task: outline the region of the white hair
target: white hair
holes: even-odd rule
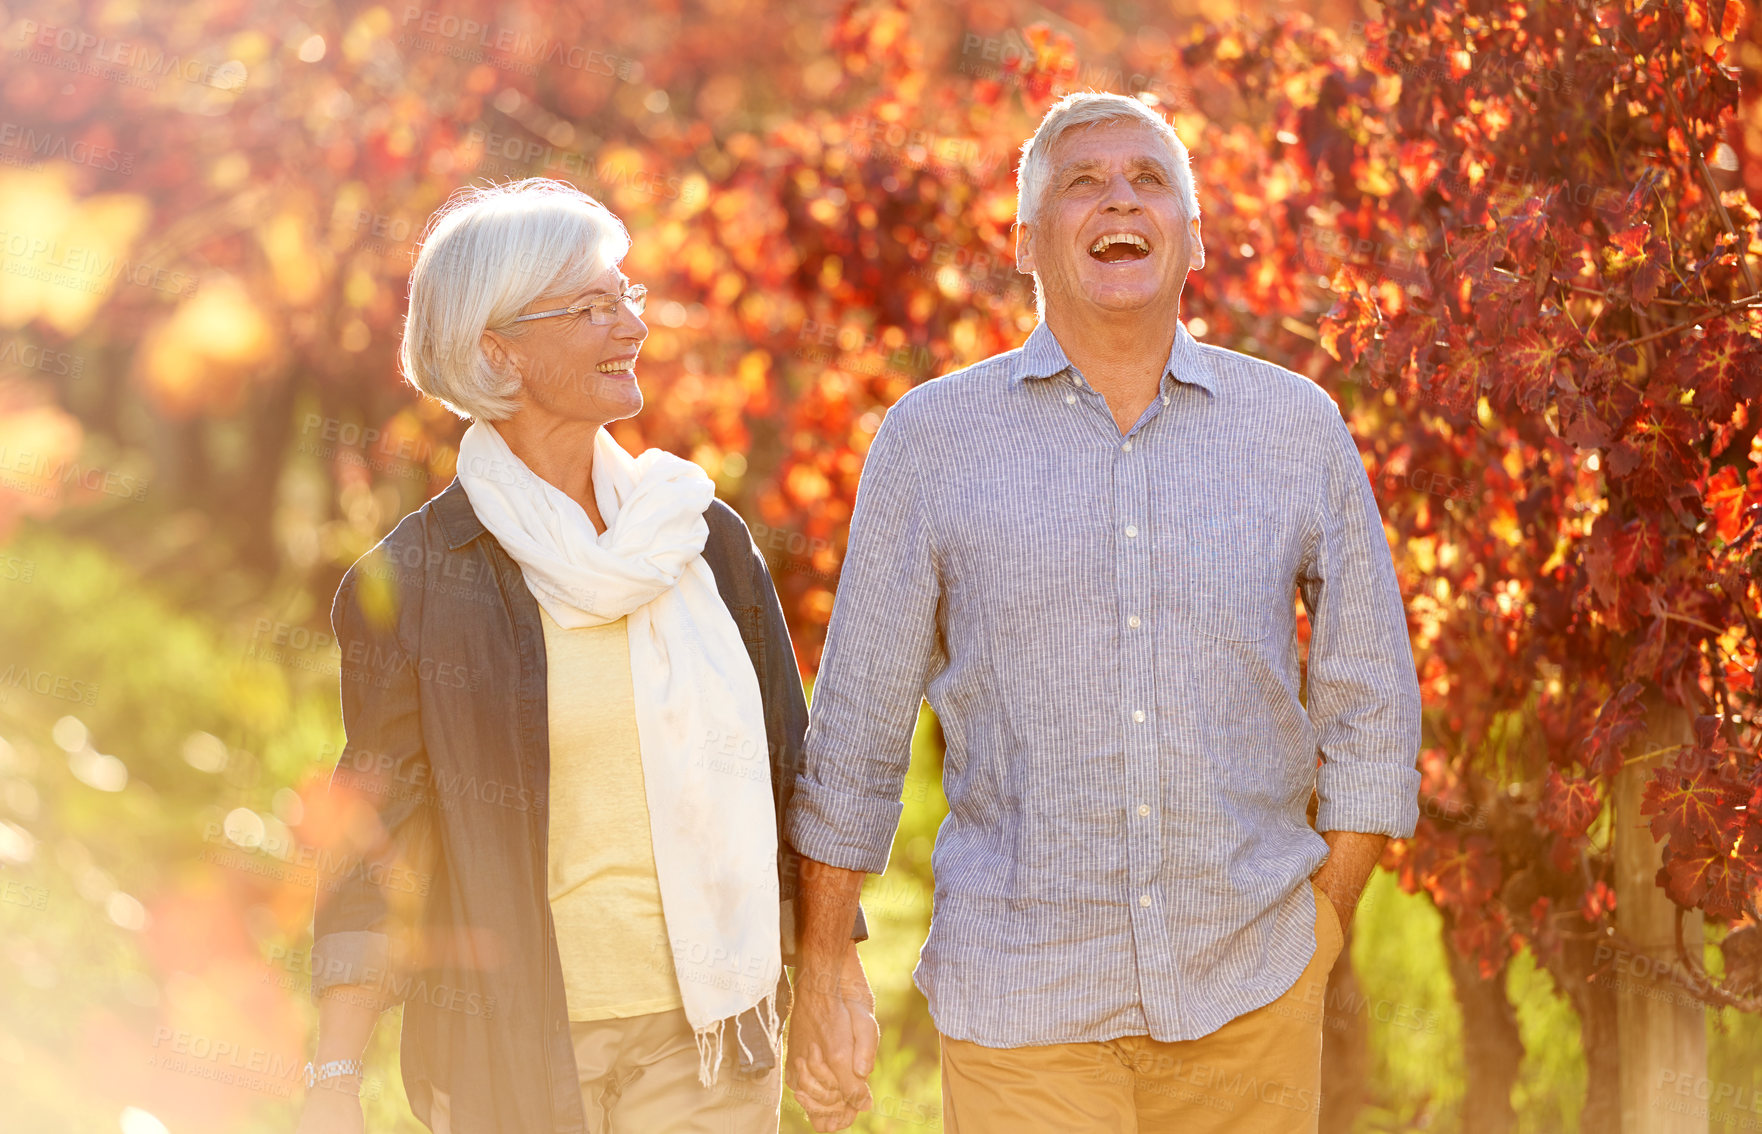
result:
[[[492,329],[513,339],[523,336],[533,324],[508,322],[534,300],[546,295],[577,293],[628,253],[632,239],[622,221],[601,203],[566,182],[534,176],[501,184],[457,190],[429,220],[411,276],[408,309],[399,357],[403,376],[424,394],[437,399],[460,416],[493,421],[506,418],[518,408],[519,376],[494,369],[481,350],[481,334]]]
[[[1177,189],[1191,219],[1199,216],[1199,205],[1192,178],[1189,153],[1173,126],[1139,99],[1113,93],[1088,91],[1069,93],[1050,107],[1033,135],[1023,145],[1018,171],[1017,223],[1030,224],[1036,218],[1051,172],[1046,163],[1057,140],[1072,128],[1119,122],[1140,122],[1155,131],[1169,151],[1171,171]]]

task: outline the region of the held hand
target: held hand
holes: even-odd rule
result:
[[[853,1123],[858,1112],[872,1105],[864,1077],[873,1064],[873,1041],[866,1038],[859,1044],[848,1005],[853,1001],[861,1015],[872,1021],[872,1001],[865,982],[857,989],[842,987],[841,974],[803,968],[791,1017],[786,1079],[817,1132],[841,1130]],[[863,1060],[863,1071],[857,1071],[859,1057]]]
[[[854,1123],[857,1113],[856,1109],[835,1095],[821,1096],[798,1088],[795,1092],[795,1099],[801,1106],[813,1129],[824,1134],[845,1129]]]
[[[816,1129],[823,1134],[850,1126],[859,1111],[872,1106],[865,1076],[874,1063],[873,1024],[873,1000],[850,938],[864,872],[829,865],[804,856],[801,860],[798,922],[799,956],[785,1077]],[[857,1028],[847,1004],[853,1002],[860,1008]]]
[[[817,975],[805,971],[792,1008],[785,1079],[818,1132],[841,1130],[855,1121],[856,1109],[845,1098],[856,1086],[850,1081],[854,1044],[848,1016],[840,997],[809,985]]]
[[[865,1004],[847,1000],[846,1009],[853,1040],[852,1055],[852,1067],[855,1074],[863,1079],[859,1110],[871,1109],[872,1100],[866,1079],[873,1071],[876,1061],[879,1043],[879,1026],[873,1011],[872,1002]]]
[[[846,998],[844,1007],[852,1036],[851,1066],[854,1073],[863,1079],[858,1093],[839,1099],[834,1094],[832,1103],[825,1108],[838,1111],[838,1117],[824,1125],[816,1125],[816,1131],[841,1130],[853,1123],[858,1113],[873,1110],[873,1097],[865,1078],[873,1071],[878,1048],[879,1028],[873,1013],[872,1001],[865,1002]]]
[[[296,1134],[364,1134],[365,1129],[363,1109],[357,1093],[337,1080],[329,1080],[318,1084],[309,1091],[303,1105]]]
[[[879,1028],[874,1011],[874,997],[861,964],[854,941],[846,957],[844,971],[845,1007],[853,1038],[852,1067],[854,1074],[864,1080],[861,1103],[856,1109],[869,1110],[873,1102],[865,1079],[873,1072],[878,1052]]]

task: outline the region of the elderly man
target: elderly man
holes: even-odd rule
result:
[[[951,811],[934,848],[935,913],[915,976],[940,1031],[945,1128],[952,1134],[1144,1131],[1314,1131],[1318,1120],[1323,989],[1357,900],[1387,838],[1410,834],[1417,820],[1419,697],[1396,577],[1366,473],[1338,407],[1315,382],[1267,362],[1198,342],[1176,318],[1185,275],[1205,262],[1187,152],[1171,127],[1137,100],[1084,92],[1057,102],[1025,147],[1019,173],[1018,269],[1035,277],[1041,320],[1023,346],[911,390],[886,415],[865,464],[786,834],[803,856],[804,957],[788,1068],[820,1130],[838,1129],[867,1101],[839,984],[862,879],[886,869],[919,701],[927,695],[948,737],[943,773]],[[1295,591],[1313,622],[1305,694],[1295,638]]]

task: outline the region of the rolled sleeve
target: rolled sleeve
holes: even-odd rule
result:
[[[853,510],[848,547],[809,716],[803,769],[798,777],[788,819],[788,837],[802,855],[830,866],[883,874],[903,810],[901,795],[911,756],[911,742],[935,651],[939,581],[934,541],[906,413],[910,393],[885,416],[866,457]]]
[[[317,937],[312,952],[311,997],[319,1000],[325,990],[337,986],[366,985],[384,989],[392,983],[387,979],[390,966],[390,938],[386,933],[361,930],[355,931],[334,929]]]
[[[314,908],[311,995],[316,1001],[326,989],[340,985],[371,985],[386,1005],[401,1000],[417,949],[422,903],[431,889],[437,858],[428,763],[421,732],[417,671],[393,630],[396,588],[376,588],[366,603],[354,568],[340,585],[331,616],[341,655],[341,705],[346,740],[328,788],[339,807],[366,804],[375,819],[337,845],[321,848]]]
[[[1322,762],[1317,778],[1317,831],[1342,830],[1399,837],[1411,836],[1417,823],[1420,776],[1415,765],[1420,742],[1420,698],[1403,604],[1381,518],[1356,446],[1336,406],[1326,453],[1327,485],[1315,520],[1317,536],[1299,583],[1311,622],[1307,705]]]
[[[790,818],[790,839],[804,857],[840,868],[878,874],[886,872],[891,846],[904,807],[900,802],[847,793],[813,783],[804,775],[798,782]]]

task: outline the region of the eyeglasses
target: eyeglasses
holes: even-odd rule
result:
[[[566,315],[573,316],[586,312],[593,325],[609,325],[617,320],[620,304],[628,303],[633,314],[640,316],[645,309],[647,289],[644,285],[636,284],[629,287],[618,296],[598,296],[583,303],[549,311],[525,314],[514,318],[509,322],[518,322]]]

